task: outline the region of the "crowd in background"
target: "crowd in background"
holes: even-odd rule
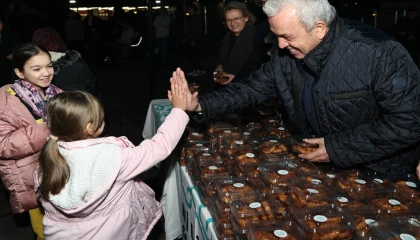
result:
[[[116,8],[114,15],[105,20],[100,18],[91,10],[83,19],[79,13],[69,10],[62,10],[63,14],[46,14],[26,6],[17,8],[18,12],[14,12],[5,16],[0,16],[0,27],[2,39],[0,46],[0,84],[5,84],[15,80],[11,68],[11,53],[14,47],[22,43],[31,41],[33,33],[40,28],[49,27],[55,30],[63,39],[69,49],[74,50],[82,54],[85,60],[92,60],[112,62],[123,62],[128,60],[132,50],[130,47],[131,43],[138,42],[141,36],[143,43],[139,48],[144,57],[147,52],[149,33],[147,12],[125,12]],[[226,81],[221,81],[222,86],[229,84],[235,77],[239,79],[256,69],[263,62],[268,61],[270,57],[268,53],[277,40],[271,35],[266,15],[262,12],[262,7],[265,1],[255,0],[246,4],[242,3],[222,7],[220,13],[220,36],[226,35],[217,42],[211,42],[215,46],[220,47],[215,71],[219,72],[223,69],[223,76]],[[187,75],[194,76],[204,75],[206,71],[200,63],[200,49],[204,43],[204,23],[202,14],[203,10],[197,3],[191,3],[185,8],[185,13],[181,13],[179,8],[176,12],[168,13],[167,9],[162,8],[154,12],[153,20],[154,52],[159,58],[157,65],[169,65],[168,51],[175,46],[184,49],[192,65],[192,69]],[[392,33],[395,38],[409,51],[415,62],[419,63],[419,31],[417,27],[419,20],[417,7],[412,7],[407,12],[406,16],[398,21]],[[239,15],[244,17],[240,19],[229,18],[234,11],[238,11]],[[181,25],[185,23],[183,17],[186,12],[188,15],[185,29]],[[241,37],[233,27],[244,31]],[[248,70],[244,72],[238,71],[244,66]],[[239,47],[245,51],[238,51]]]

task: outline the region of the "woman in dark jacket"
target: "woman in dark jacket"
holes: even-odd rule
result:
[[[247,76],[261,66],[261,50],[259,44],[255,41],[256,33],[256,29],[253,24],[255,20],[253,14],[249,11],[244,3],[233,1],[224,8],[225,23],[230,31],[223,38],[218,58],[218,65],[214,71],[218,72],[216,79],[217,82],[223,85],[228,85],[233,81],[237,81]]]
[[[32,39],[32,43],[47,49],[51,55],[51,60],[52,60],[55,73],[52,83],[58,87],[65,91],[82,90],[86,91],[96,96],[98,96],[95,77],[82,58],[79,52],[72,50],[68,50],[66,46],[57,32],[50,28],[41,28],[34,32]]]

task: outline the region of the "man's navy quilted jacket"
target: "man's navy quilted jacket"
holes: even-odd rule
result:
[[[327,35],[317,47],[305,56],[304,62],[315,77],[315,83],[312,90],[316,113],[327,151],[332,162],[339,167],[357,167],[364,166],[383,173],[394,175],[404,173],[413,173],[417,164],[414,148],[420,138],[420,74],[407,51],[399,44],[380,31],[369,26],[336,18],[330,28]],[[311,133],[303,113],[301,91],[292,91],[301,87],[302,74],[295,59],[283,50],[278,50],[277,54],[267,63],[249,77],[240,82],[198,98],[204,114],[199,121],[201,121],[223,115],[248,106],[260,103],[269,97],[279,96],[283,102],[291,120],[296,124],[303,135]]]

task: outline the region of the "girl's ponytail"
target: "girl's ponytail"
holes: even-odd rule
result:
[[[81,91],[76,91],[72,92],[64,92],[57,95],[47,102],[47,125],[51,133],[50,138],[41,150],[39,170],[39,174],[41,182],[38,191],[44,200],[49,200],[50,194],[55,195],[59,194],[69,180],[70,174],[70,168],[66,161],[59,151],[58,140],[65,142],[71,142],[91,138],[91,134],[87,130],[88,123],[92,125],[91,130],[96,133],[103,125],[104,121],[104,114],[102,106],[97,99],[88,93]]]
[[[40,163],[39,172],[42,179],[40,186],[38,190],[44,200],[49,200],[49,195],[52,194],[54,195],[59,194],[64,187],[68,180],[70,175],[70,169],[67,163],[63,157],[60,153],[58,147],[57,140],[50,138],[44,146],[41,152],[40,159]]]

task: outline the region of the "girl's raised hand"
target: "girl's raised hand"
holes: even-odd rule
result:
[[[179,80],[179,79],[173,77],[170,79],[171,85],[171,91],[168,91],[168,97],[172,104],[174,108],[179,108],[185,111],[187,107],[187,91],[184,87]]]
[[[187,80],[186,80],[184,72],[179,68],[177,68],[173,73],[171,80],[173,79],[178,81],[187,93],[187,111],[201,111],[201,106],[199,105],[198,98],[198,92],[196,92],[192,94],[189,89]]]

